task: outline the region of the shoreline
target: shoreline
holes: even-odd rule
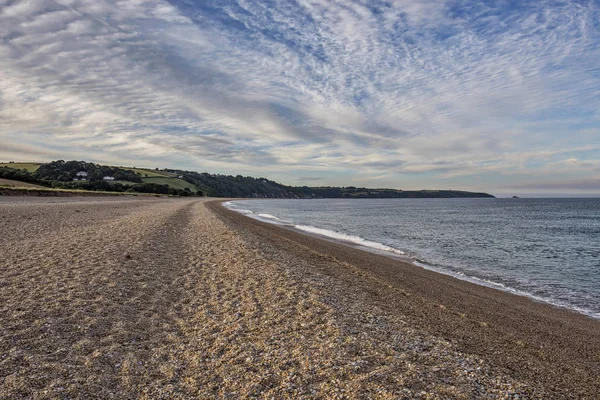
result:
[[[366,251],[356,247],[255,219],[229,209],[222,205],[225,200],[214,200],[206,205],[234,228],[245,234],[254,235],[280,249],[301,258],[315,259],[315,267],[333,277],[354,284],[364,284],[351,275],[353,270],[376,280],[378,284],[366,284],[366,290],[371,292],[372,300],[388,312],[397,314],[417,328],[442,337],[457,345],[461,350],[480,356],[509,373],[512,377],[532,383],[538,382],[555,394],[589,397],[600,391],[600,359],[600,321],[584,314],[506,291],[482,285],[418,266],[391,256]],[[323,266],[322,258],[330,261]]]
[[[173,198],[77,197],[55,198],[16,196],[0,198],[1,255],[0,283],[0,398],[262,398],[335,398],[464,398],[596,398],[600,388],[600,325],[595,320],[445,276],[385,257],[253,220],[219,206],[222,199]]]
[[[267,242],[224,222],[199,199],[118,200],[114,198],[54,198],[15,197],[0,199],[0,225],[4,231],[0,251],[4,257],[0,275],[0,398],[230,398],[234,399],[261,398],[507,398],[540,397],[546,392],[508,376],[478,357],[460,352],[452,343],[421,331],[373,304],[361,285],[350,286],[313,268],[329,261],[295,257],[293,253],[269,247]]]
[[[498,282],[490,281],[474,276],[467,275],[463,273],[458,273],[432,265],[423,260],[415,259],[405,255],[398,254],[388,251],[361,245],[339,239],[331,238],[327,236],[309,232],[298,228],[291,224],[288,225],[284,224],[279,225],[271,222],[255,219],[259,221],[281,227],[303,235],[307,235],[316,238],[316,239],[338,244],[395,260],[438,274],[443,275],[476,285],[499,291],[528,299],[532,301],[577,314],[582,315],[600,321],[600,313],[566,304],[562,304],[553,300],[537,296],[521,290],[510,287]],[[254,219],[250,216],[247,217]]]
[[[339,244],[374,254],[386,257],[406,263],[439,274],[445,275],[466,282],[526,298],[533,301],[586,316],[596,320],[600,321],[600,313],[587,309],[581,308],[552,299],[538,296],[522,290],[507,286],[500,282],[491,281],[475,276],[468,275],[461,272],[456,272],[433,265],[424,260],[408,256],[404,250],[397,249],[378,242],[372,242],[368,239],[357,237],[366,242],[385,247],[390,247],[390,250],[384,249],[362,244],[348,240],[299,228],[296,224],[289,222],[283,221],[276,217],[266,217],[265,214],[258,214],[254,213],[249,210],[238,210],[228,207],[225,203],[247,199],[226,200],[221,205],[231,211],[233,211],[263,223],[271,224],[303,235],[307,235],[317,239]],[[333,231],[312,226],[307,227],[330,232],[344,236],[348,236],[348,234]]]

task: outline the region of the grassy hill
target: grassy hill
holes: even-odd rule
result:
[[[480,198],[487,197],[491,198],[494,197],[486,193],[482,193],[453,190],[403,190],[383,188],[359,188],[350,186],[348,187],[302,187],[296,188],[302,193],[304,197],[331,198],[471,198],[476,197]]]
[[[145,183],[151,183],[163,185],[167,185],[172,188],[185,190],[187,188],[195,192],[197,190],[196,186],[192,184],[181,179],[177,178],[166,177],[162,176],[163,177],[145,177],[141,179]]]
[[[133,171],[134,172],[138,174],[142,177],[168,177],[166,178],[176,177],[176,175],[168,172],[159,170],[142,168],[124,167],[117,167],[123,170]]]
[[[9,163],[0,163],[0,168],[3,167],[7,167],[17,169],[24,169],[28,171],[29,172],[34,172],[40,167],[41,163],[22,163],[18,162],[12,163],[13,162]]]
[[[20,188],[24,187],[35,188],[44,188],[46,187],[30,183],[20,181],[1,178],[0,179],[0,186],[5,187],[11,187]]]
[[[176,174],[157,170],[116,167],[74,160],[68,161],[59,160],[39,165],[27,165],[23,163],[8,163],[0,167],[0,178],[15,181],[25,182],[46,187],[71,190],[100,191],[136,193],[150,193],[180,196],[203,195],[194,185],[177,178]],[[26,171],[26,166],[30,169],[37,167],[34,172]]]
[[[100,190],[119,192],[131,192],[165,194],[182,196],[203,195],[218,197],[264,198],[443,198],[492,197],[488,194],[453,190],[406,190],[384,188],[344,187],[297,187],[284,185],[264,178],[203,173],[173,169],[157,169],[109,166],[74,160],[70,161],[58,160],[43,164],[33,163],[0,163],[0,178],[63,189]]]

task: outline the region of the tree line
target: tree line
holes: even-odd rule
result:
[[[183,196],[204,195],[212,197],[255,198],[446,198],[469,197],[494,197],[488,194],[451,190],[418,190],[408,191],[382,188],[378,189],[351,186],[345,187],[312,187],[304,186],[298,187],[288,186],[263,178],[203,173],[173,169],[164,170],[195,186],[196,190],[174,188],[169,185],[145,182],[138,172],[120,167],[107,166],[81,161],[70,161],[59,160],[43,164],[34,173],[7,167],[0,168],[0,178],[12,179],[57,188],[127,192],[152,193]],[[76,180],[81,171],[87,172],[87,180]],[[105,176],[113,177],[117,182],[108,182],[104,180]]]
[[[127,169],[90,163],[83,161],[70,161],[58,160],[43,164],[34,172],[6,166],[0,168],[0,178],[8,179],[37,184],[51,188],[97,191],[126,192],[160,194],[182,196],[202,196],[203,192],[199,190],[192,192],[189,188],[179,189],[160,184],[143,182],[141,174]],[[86,172],[85,181],[78,177],[78,172]],[[103,180],[108,176],[119,182],[114,182]]]

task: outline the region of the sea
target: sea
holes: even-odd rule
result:
[[[370,199],[244,200],[227,202],[226,207],[254,218],[362,248],[366,250],[405,259],[420,267],[451,275],[471,282],[530,297],[536,300],[563,307],[600,319],[600,198],[554,199],[516,199],[468,198],[464,199]]]

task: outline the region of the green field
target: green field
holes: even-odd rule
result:
[[[0,178],[0,186],[17,187],[25,187],[42,188],[46,188],[43,186],[37,185],[30,183],[13,180],[6,179]]]
[[[135,182],[123,180],[116,180],[112,181],[109,181],[107,182],[115,184],[117,183],[125,185],[136,185],[137,183]]]
[[[169,178],[174,176],[174,175],[168,172],[160,171],[149,169],[138,168],[118,167],[125,170],[129,170],[140,174],[143,177],[165,177]]]
[[[143,182],[148,183],[153,183],[163,185],[169,185],[169,187],[176,189],[183,189],[188,188],[194,192],[198,189],[194,185],[190,183],[178,178],[156,177],[148,177],[146,178],[142,178]]]
[[[34,172],[38,169],[41,164],[39,163],[20,163],[14,162],[16,163],[0,163],[0,167],[7,167],[17,169],[25,169],[29,172]]]

